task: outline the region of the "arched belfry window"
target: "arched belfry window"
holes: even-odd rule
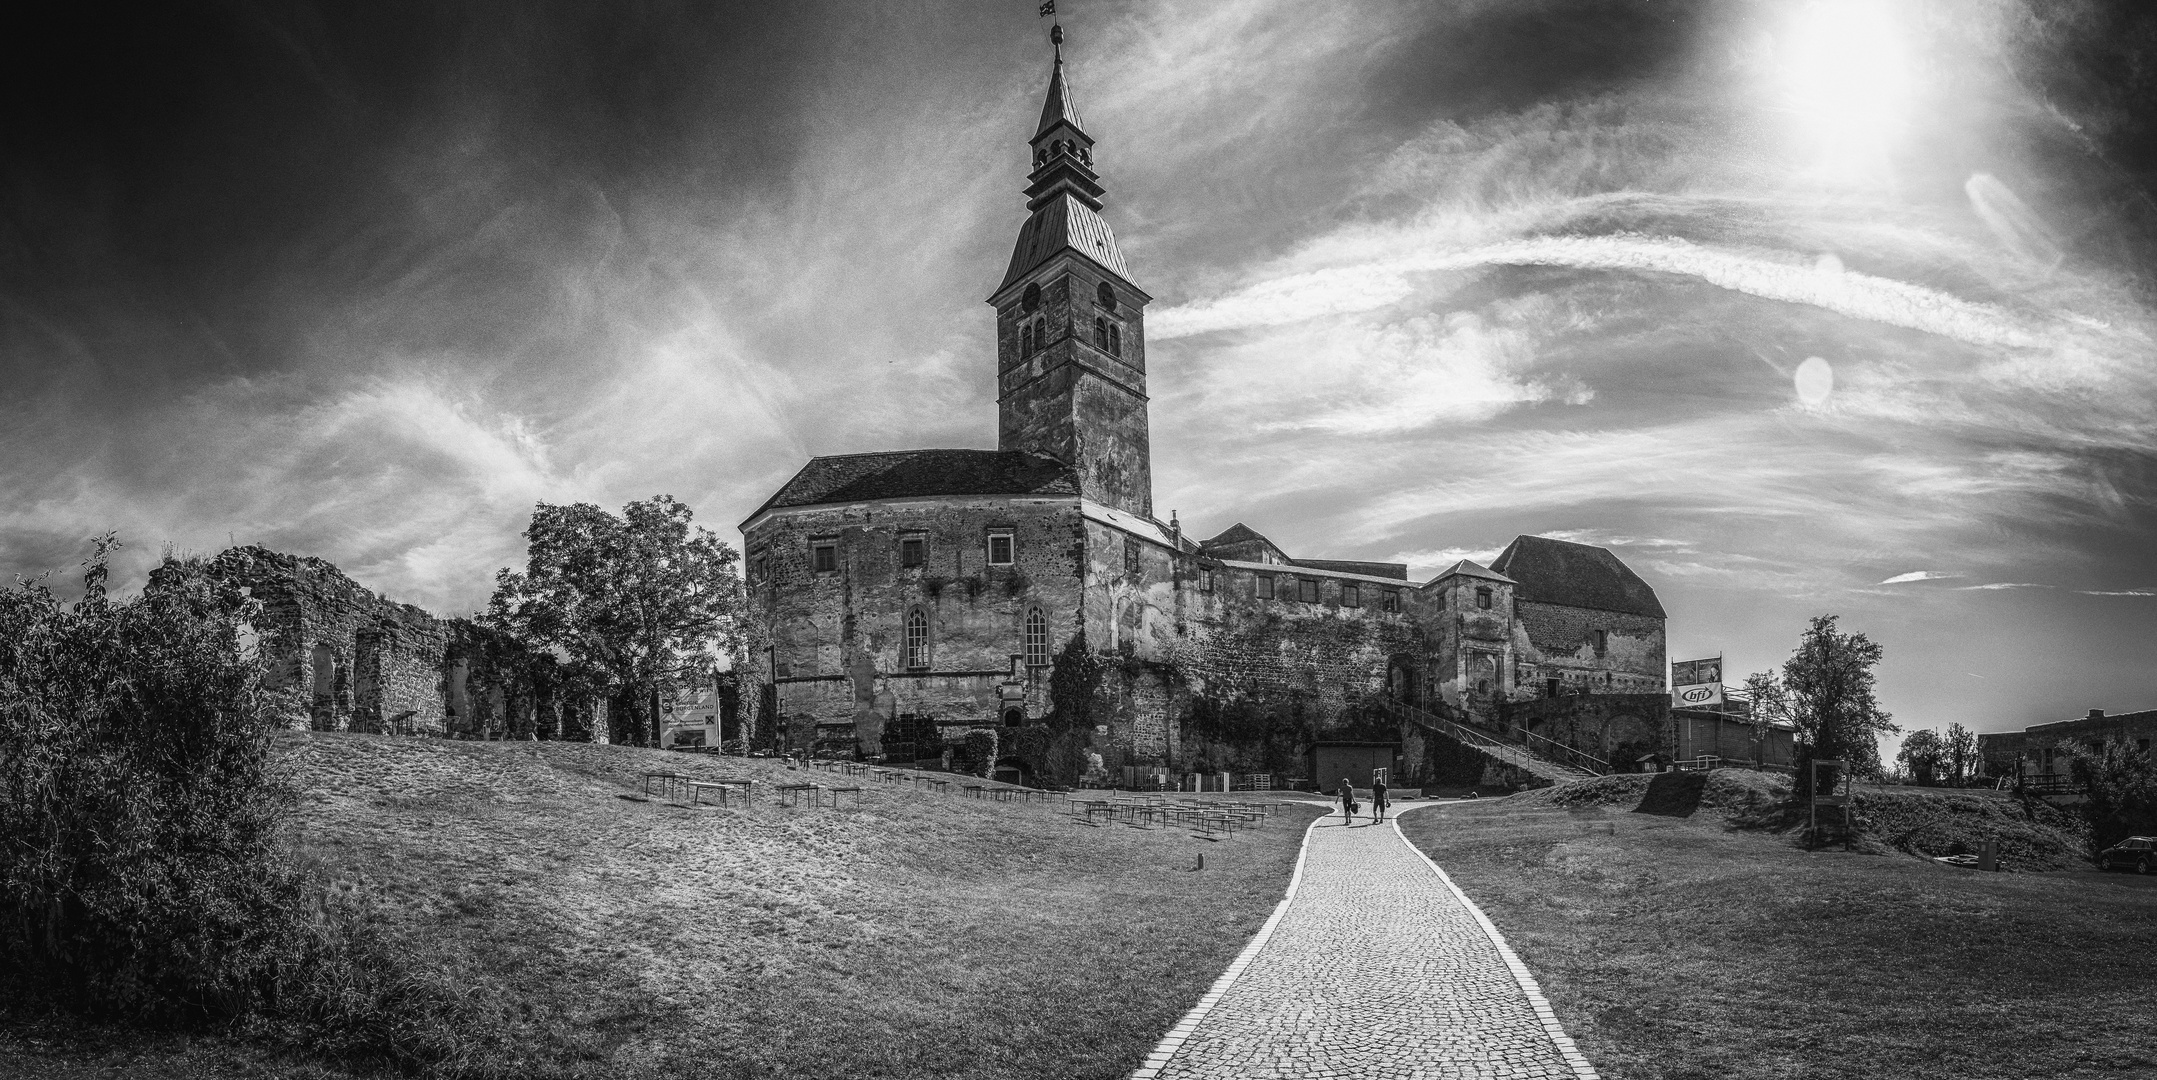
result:
[[[1121,357],[1120,332],[1120,327],[1111,324],[1108,328],[1108,350],[1113,356]]]
[[[1112,313],[1116,310],[1117,302],[1114,291],[1108,283],[1102,281],[1097,288],[1097,298],[1100,306]]]
[[[916,607],[907,616],[905,626],[905,666],[911,670],[922,670],[930,667],[929,632],[928,619],[925,612]]]
[[[1034,337],[1036,351],[1045,348],[1047,343],[1047,329],[1045,317],[1037,317],[1035,321],[1035,330]]]
[[[1110,338],[1110,328],[1105,318],[1097,317],[1094,322],[1094,334],[1096,347],[1103,351],[1108,351]]]
[[[1021,345],[1021,356],[1029,356],[1034,351],[1033,330],[1032,324],[1030,322],[1022,326]]]
[[[1032,313],[1039,309],[1041,302],[1041,289],[1039,283],[1029,283],[1022,293],[1022,308],[1025,313]]]
[[[1027,665],[1037,667],[1049,665],[1050,661],[1047,619],[1039,606],[1029,610],[1025,625],[1025,656]]]

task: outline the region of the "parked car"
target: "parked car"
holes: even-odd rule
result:
[[[2130,869],[2138,873],[2147,874],[2157,867],[2157,838],[2145,836],[2134,836],[2099,852],[2097,860],[2102,870]]]

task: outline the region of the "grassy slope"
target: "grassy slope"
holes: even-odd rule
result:
[[[1646,778],[1608,778],[1590,791],[1548,790],[1501,800],[1420,810],[1403,818],[1403,828],[1481,904],[1538,976],[1570,1032],[1609,1080],[1805,1077],[2145,1077],[2157,1074],[2157,1031],[2147,1021],[2157,975],[2157,880],[2081,871],[1981,874],[1892,853],[1805,852],[1786,831],[1732,828],[1725,813],[1757,822],[1764,794],[1750,774],[1717,774],[1703,805],[1689,815],[1637,813]],[[1883,806],[1879,813],[1938,829],[1938,805]],[[1958,835],[2007,825],[1963,822]]]
[[[1050,805],[982,801],[812,773],[826,783],[858,783],[869,789],[842,810],[781,809],[761,793],[753,810],[680,807],[628,799],[646,768],[771,781],[800,779],[776,763],[569,743],[479,743],[300,733],[279,744],[305,795],[300,849],[341,887],[384,898],[383,917],[411,942],[415,961],[466,973],[521,1057],[496,1062],[507,1074],[586,1076],[1112,1077],[1126,1074],[1204,990],[1281,898],[1312,808],[1283,808],[1265,828],[1212,844],[1179,831],[1076,824]],[[234,1050],[228,1075],[250,1075],[250,1051]],[[176,1067],[137,1075],[198,1075]]]

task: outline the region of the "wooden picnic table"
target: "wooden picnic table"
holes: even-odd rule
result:
[[[962,785],[964,791],[969,797],[980,798],[986,798],[986,789],[985,785],[975,784]]]
[[[652,789],[654,781],[660,781],[663,787],[662,798],[673,798],[676,785],[690,783],[695,778],[672,772],[647,772],[642,774],[643,793],[648,797],[654,794]]]
[[[753,806],[753,795],[754,781],[743,779],[721,779],[717,780],[688,780],[691,806],[699,804],[703,792],[707,790],[718,791],[720,806],[727,805],[730,792],[737,790],[743,799],[746,806]]]

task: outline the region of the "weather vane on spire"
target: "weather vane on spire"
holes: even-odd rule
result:
[[[1052,23],[1050,34],[1050,39],[1055,50],[1057,63],[1061,63],[1060,46],[1063,40],[1063,32],[1059,22]],[[1043,0],[1038,9],[1040,17],[1054,17],[1056,13],[1055,0]]]

